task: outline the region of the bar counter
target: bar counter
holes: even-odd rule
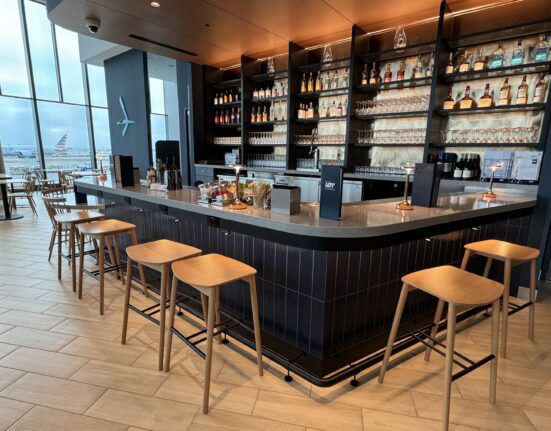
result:
[[[197,203],[198,190],[194,188],[165,192],[152,191],[142,186],[125,187],[89,178],[75,181],[76,192],[81,195],[93,195],[106,199],[106,216],[136,223],[140,242],[166,238],[198,247],[205,253],[217,252],[242,261],[257,269],[257,284],[264,354],[293,372],[320,386],[330,386],[378,362],[387,339],[401,287],[401,276],[414,271],[443,264],[460,265],[464,243],[492,238],[524,244],[528,236],[531,213],[536,203],[535,194],[502,194],[493,202],[484,201],[479,194],[457,194],[440,197],[436,208],[416,208],[412,211],[395,210],[396,202],[364,202],[344,205],[340,221],[320,219],[318,205],[303,204],[299,214],[287,216],[250,208],[241,211]],[[410,344],[411,334],[430,323],[435,306],[434,301],[415,291],[408,300],[399,333],[401,349]],[[221,308],[224,315],[252,328],[247,290],[238,282],[221,289]],[[249,331],[238,326],[227,333],[250,346],[252,337]],[[469,271],[480,271],[483,263],[475,258],[470,261]],[[192,303],[190,310],[201,309]]]

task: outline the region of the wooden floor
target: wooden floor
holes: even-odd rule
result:
[[[425,363],[418,349],[411,352],[411,358],[390,369],[382,386],[376,383],[377,368],[360,375],[360,386],[354,389],[346,382],[331,388],[318,388],[298,378],[291,383],[284,382],[282,368],[266,359],[264,377],[258,377],[253,352],[236,343],[215,346],[210,415],[200,413],[203,364],[201,359],[176,339],[174,345],[174,367],[171,373],[156,372],[157,327],[132,313],[130,317],[129,342],[125,347],[120,344],[123,290],[112,274],[107,276],[105,316],[99,317],[97,282],[86,276],[83,300],[79,301],[71,289],[69,268],[65,263],[62,282],[57,281],[55,265],[47,263],[47,247],[51,227],[43,210],[37,220],[28,209],[20,209],[25,218],[0,224],[0,429],[19,430],[177,430],[181,431],[238,430],[282,431],[345,430],[439,430],[443,359],[434,353],[429,363]],[[539,299],[536,320],[536,343],[527,340],[527,310],[510,318],[509,358],[499,363],[498,403],[495,407],[487,404],[489,364],[453,384],[451,415],[454,430],[551,430],[551,300]],[[475,358],[485,356],[489,348],[490,321],[486,319],[465,328],[457,337],[458,350]],[[181,329],[194,330],[194,321],[180,321]],[[150,302],[135,290],[133,297],[144,304]]]

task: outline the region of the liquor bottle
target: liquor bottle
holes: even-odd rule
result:
[[[259,99],[263,99],[265,96],[265,94],[264,89],[260,88],[258,91],[258,97]]]
[[[240,123],[241,119],[241,116],[240,107],[237,107],[236,119],[236,123]]]
[[[268,114],[266,106],[264,106],[262,114],[262,119],[261,117],[262,122],[267,122],[268,120]]]
[[[518,39],[517,43],[517,47],[513,50],[512,55],[511,62],[511,66],[516,66],[520,65],[524,63],[524,49],[522,46],[522,39]]]
[[[314,88],[314,85],[312,73],[310,71],[309,77],[307,83],[307,91],[309,92],[313,92]]]
[[[534,60],[537,64],[539,62],[543,62],[547,61],[548,57],[549,49],[549,45],[547,41],[547,34],[543,34],[539,36],[540,41],[537,45],[535,49],[535,53]]]
[[[546,85],[545,78],[545,74],[541,74],[540,80],[538,82],[535,88],[533,103],[544,103],[545,97],[545,89]]]
[[[482,97],[480,98],[479,103],[479,107],[489,107],[493,106],[493,99],[491,95],[490,94],[490,84],[486,82],[484,93]]]
[[[489,67],[492,69],[499,68],[504,66],[504,56],[503,43],[499,41],[498,47],[493,53],[491,58]]]
[[[405,78],[405,64],[404,62],[400,62],[399,68],[397,72],[397,80],[399,81],[403,81]]]
[[[517,93],[516,104],[519,105],[527,104],[528,96],[528,85],[526,81],[528,75],[524,75],[521,83],[518,88]]]
[[[336,70],[333,74],[333,76],[331,82],[331,89],[338,89],[339,85],[338,80],[338,76]]]
[[[346,98],[343,105],[343,115],[347,115],[348,109],[348,102],[347,98]]]
[[[368,75],[367,64],[365,64],[362,72],[362,76],[361,85],[367,85],[368,83]]]
[[[461,153],[460,157],[454,168],[453,177],[455,179],[462,179],[462,176],[465,163],[465,153]]]
[[[485,64],[486,64],[485,60],[485,56],[483,54],[482,50],[480,50],[479,54],[477,57],[473,67],[474,71],[481,71],[485,69]]]
[[[250,119],[251,123],[257,122],[256,121],[256,115],[254,106],[251,110]]]
[[[314,103],[310,102],[307,112],[307,118],[312,119],[314,118],[314,109],[313,104]]]
[[[325,102],[322,102],[319,112],[320,119],[327,116],[327,108],[325,104]]]
[[[330,117],[334,117],[337,116],[337,108],[335,102],[335,100],[334,99],[330,108]]]
[[[510,86],[508,82],[508,78],[505,78],[505,80],[500,90],[499,97],[498,105],[501,106],[505,106],[509,105],[510,99]]]
[[[315,91],[322,91],[323,87],[322,86],[322,81],[320,77],[320,73],[318,70],[315,82]]]
[[[346,68],[342,78],[342,84],[341,88],[348,88],[349,84],[349,72],[348,68]]]
[[[297,117],[298,119],[302,119],[303,117],[302,104],[299,104],[299,107],[297,113]]]
[[[227,92],[229,93],[228,96],[228,101],[229,103],[233,102],[233,96],[232,91]]]
[[[257,110],[256,118],[256,122],[262,122],[262,113],[260,107]]]
[[[253,92],[253,99],[257,99],[259,98],[259,94],[257,89],[254,89]]]
[[[466,161],[464,162],[462,174],[462,179],[467,180],[469,180],[473,178],[473,173],[474,175],[473,168],[474,168],[473,163],[473,156],[471,153],[467,153],[466,156]]]
[[[323,87],[326,91],[327,90],[331,89],[331,78],[329,72],[326,72],[324,76],[323,83]]]
[[[230,111],[228,110],[226,110],[224,121],[224,124],[230,124]]]
[[[214,105],[218,105],[218,94],[217,92],[214,98]]]
[[[223,102],[224,104],[228,103],[228,101],[227,92],[224,92],[223,95]]]
[[[459,69],[458,70],[460,73],[467,72],[470,70],[470,66],[469,57],[470,56],[468,51],[465,51],[461,59],[461,61],[459,65]]]
[[[300,92],[306,92],[307,90],[306,81],[306,77],[304,73],[301,81]]]
[[[239,86],[236,90],[235,96],[234,97],[234,101],[237,102],[239,101],[240,95],[240,88]]]
[[[434,72],[434,53],[432,53],[431,56],[429,63],[426,70],[425,71],[425,76],[428,77],[432,77]]]
[[[376,68],[376,64],[377,63],[373,62],[372,68],[370,72],[369,80],[369,84],[378,84],[379,80],[379,76]]]
[[[341,101],[340,100],[337,108],[337,116],[343,116],[343,110]]]
[[[446,75],[447,74],[451,74],[454,72],[453,57],[453,53],[450,52],[449,56],[449,60],[445,70]]]
[[[384,74],[384,82],[387,83],[391,82],[392,80],[392,72],[390,68],[390,63],[388,63]]]
[[[421,57],[421,55],[418,55],[416,61],[416,62],[413,79],[414,78],[416,79],[424,77],[423,76],[423,65]]]
[[[219,113],[217,110],[215,113],[214,122],[216,125],[220,124],[219,117]]]
[[[230,118],[230,123],[232,124],[236,123],[235,110],[234,108],[231,109]]]
[[[473,108],[477,107],[475,101],[471,98],[470,93],[470,85],[467,85],[465,90],[465,94],[463,98],[460,101],[459,109],[467,109]]]
[[[220,93],[220,98],[219,96],[218,104],[220,105],[224,103],[223,98],[223,93]]]
[[[277,97],[278,93],[277,86],[275,84],[272,86],[271,93],[271,97],[273,98]]]
[[[455,102],[452,95],[452,88],[451,86],[448,90],[448,95],[446,99],[444,100],[443,105],[443,109],[448,110],[454,109],[455,107]]]

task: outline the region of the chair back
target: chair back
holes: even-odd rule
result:
[[[55,217],[56,215],[65,213],[70,212],[66,207],[64,203],[66,202],[66,198],[61,196],[49,197],[43,196],[42,198],[45,205],[46,210],[51,222],[54,227],[56,226]]]

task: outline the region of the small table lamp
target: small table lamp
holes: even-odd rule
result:
[[[497,197],[497,196],[493,191],[493,184],[495,172],[498,169],[503,167],[503,165],[501,162],[489,167],[492,172],[490,181],[489,190],[483,194],[483,198],[486,199],[490,200],[498,198]]]
[[[242,167],[241,165],[237,164],[230,166],[231,168],[235,169],[236,175],[236,197],[233,203],[231,204],[230,205],[230,209],[239,210],[247,209],[246,208],[247,206],[240,200],[239,195],[240,184],[239,179],[240,175],[239,174]]]
[[[100,167],[100,174],[98,177],[99,180],[102,181],[106,181],[107,179],[107,175],[104,170],[103,168],[102,159],[103,158],[99,157]]]
[[[403,201],[396,205],[396,208],[402,210],[413,210],[414,208],[412,204],[408,201],[409,181],[410,176],[415,169],[415,163],[411,162],[405,162],[400,168],[406,171],[406,177],[404,191],[404,196]]]

